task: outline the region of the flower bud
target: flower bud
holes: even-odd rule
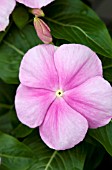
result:
[[[34,15],[38,17],[44,17],[45,15],[42,9],[35,8],[33,9],[28,10]]]
[[[42,20],[37,17],[35,17],[34,20],[34,25],[36,32],[38,36],[41,40],[42,41],[46,44],[48,44],[52,42],[52,37],[50,31],[50,29],[46,23]]]

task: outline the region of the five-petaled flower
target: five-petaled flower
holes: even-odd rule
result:
[[[32,128],[39,126],[40,135],[44,142],[51,148],[58,150],[64,150],[70,148],[74,146],[84,139],[88,128],[95,128],[103,126],[109,123],[111,119],[112,115],[112,88],[108,82],[102,78],[102,66],[100,61],[96,54],[92,50],[85,46],[77,44],[68,44],[57,47],[50,45],[39,45],[29,50],[25,55],[21,63],[20,68],[20,72],[19,76],[21,83],[18,88],[15,100],[15,104],[18,118],[24,124]]]
[[[42,7],[47,5],[53,1],[55,0],[1,0],[0,3],[0,31],[4,31],[7,26],[8,26],[9,22],[9,16],[12,12],[16,4],[16,2],[22,3],[23,4],[27,6],[27,7],[34,8],[42,8]]]

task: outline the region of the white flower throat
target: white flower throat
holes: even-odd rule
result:
[[[56,96],[58,97],[62,97],[64,93],[62,89],[61,91],[60,89],[56,91]]]

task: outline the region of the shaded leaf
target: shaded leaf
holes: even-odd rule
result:
[[[23,144],[13,137],[12,137],[1,132],[0,133],[0,155],[2,163],[2,164],[12,170],[14,169],[19,170],[24,170],[29,167],[32,163],[33,162],[32,157],[33,159],[33,154],[29,148]]]
[[[11,130],[12,132],[13,127],[11,121],[11,116],[9,112],[1,116],[0,117],[0,129],[1,131],[9,133]]]
[[[9,169],[3,165],[1,163],[0,168],[0,170],[11,170]]]
[[[112,82],[112,59],[107,58],[100,56],[100,58],[102,62],[103,66],[103,70],[104,78],[109,81]]]
[[[101,143],[108,153],[112,156],[112,122],[109,123],[109,124],[103,127],[97,129],[93,129],[89,130],[89,135],[95,139],[99,142]]]
[[[10,22],[10,23],[6,29],[5,31],[0,32],[0,44],[1,42],[9,30],[10,26],[11,28],[12,22]]]
[[[29,127],[22,124],[20,124],[12,131],[12,135],[16,137],[17,138],[23,138],[29,135],[33,130],[34,129],[29,128]]]
[[[13,107],[14,103],[14,99],[17,86],[13,85],[9,85],[0,80],[0,116],[7,112]]]
[[[100,148],[98,144],[98,146],[88,145],[89,152],[88,152],[85,163],[84,168],[84,170],[95,170],[101,162],[103,160],[105,153],[105,149],[102,147],[100,145]]]
[[[18,28],[22,29],[28,22],[29,18],[29,14],[26,8],[22,6],[17,7],[13,12],[12,15],[14,21]]]
[[[17,86],[13,85],[9,85],[0,80],[0,130],[4,131],[2,132],[7,132],[7,133],[11,132],[12,128],[13,130],[13,125],[12,120],[13,122],[14,115],[16,115],[16,113],[14,111],[14,100]],[[16,122],[17,124],[17,121]]]

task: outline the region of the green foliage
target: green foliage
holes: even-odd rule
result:
[[[29,135],[29,134],[34,130],[22,124],[19,124],[12,132],[13,135],[17,138],[23,138]]]
[[[103,68],[104,78],[109,81],[112,82],[112,59],[107,58],[100,56],[101,62],[102,60]]]
[[[18,28],[23,29],[21,28],[25,28],[24,27],[28,22],[29,18],[29,14],[26,8],[25,8],[21,6],[20,6],[16,8],[12,14],[13,19]]]
[[[9,170],[7,167],[1,164],[0,166],[0,170]]]
[[[4,131],[2,132],[5,132],[9,133],[13,128],[12,120],[13,118],[13,113],[15,116],[14,107],[14,98],[16,90],[17,87],[13,85],[9,85],[4,83],[0,80],[0,130]]]
[[[1,42],[9,30],[10,26],[11,28],[12,23],[10,23],[6,29],[5,31],[0,32],[0,44]]]
[[[105,126],[94,130],[90,130],[89,133],[90,137],[91,136],[99,142],[101,143],[108,153],[112,156],[112,122],[109,123],[109,124]]]
[[[8,135],[1,132],[0,133],[0,157],[2,158],[1,160],[3,165],[5,165],[5,166],[10,168],[12,170],[16,169],[17,170],[24,170],[31,165],[33,161],[32,162],[33,155],[32,151],[26,146],[20,142],[16,139]]]
[[[105,149],[104,151],[103,147],[100,146],[98,142],[97,145],[98,143],[98,146],[94,145],[95,146],[91,145],[88,145],[89,152],[88,152],[85,163],[84,168],[84,170],[95,170],[100,163],[101,163],[103,159],[105,154]]]
[[[56,0],[56,2],[50,5],[49,6],[46,11],[46,20],[48,20],[48,23],[51,29],[52,33],[53,36],[58,39],[63,39],[68,41],[71,43],[76,43],[83,44],[91,48],[92,49],[96,52],[106,57],[112,58],[112,42],[108,32],[107,29],[104,24],[93,11],[79,0]]]

